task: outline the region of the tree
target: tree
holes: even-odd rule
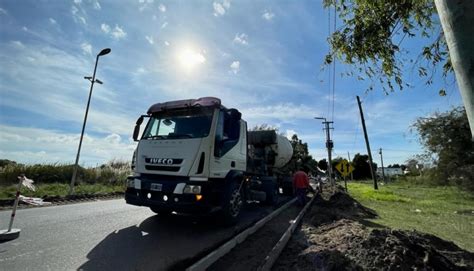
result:
[[[433,23],[433,14],[437,13],[433,0],[392,0],[382,1],[360,0],[323,0],[326,8],[334,6],[343,25],[330,36],[329,41],[333,53],[326,55],[325,63],[329,64],[336,58],[347,64],[355,65],[356,69],[348,74],[356,75],[359,80],[371,79],[368,90],[372,90],[375,83],[380,83],[384,92],[394,91],[395,85],[401,90],[410,84],[403,82],[403,71],[408,70],[407,65],[411,65],[418,70],[419,76],[425,78],[426,84],[431,84],[438,64],[443,64],[443,77],[453,71],[442,29],[439,24]],[[420,44],[419,52],[421,56],[416,60],[404,58],[409,51],[401,46],[404,40],[417,36],[428,39],[428,44]],[[439,95],[446,95],[442,88]]]
[[[15,161],[10,160],[6,159],[0,159],[0,167],[3,167],[11,165],[17,165],[17,162]]]
[[[307,169],[313,172],[317,172],[318,162],[309,154],[308,147],[307,143],[303,143],[295,133],[291,138],[290,142],[293,148],[293,155],[291,159],[287,165],[281,170],[286,173],[290,171],[295,171],[301,169]]]
[[[369,161],[368,155],[364,154],[362,155],[358,152],[354,157],[352,162],[353,168],[354,166],[353,177],[355,179],[371,179],[372,177]],[[374,170],[376,167],[377,169],[377,164],[373,163]]]
[[[249,130],[252,131],[264,131],[275,130],[278,134],[278,127],[269,125],[265,123],[263,124],[254,126],[254,127]]]
[[[471,138],[470,130],[465,109],[462,107],[457,107],[447,112],[441,113],[437,112],[431,116],[417,119],[413,126],[417,131],[420,137],[420,141],[424,147],[428,155],[434,157],[434,160],[436,177],[440,184],[447,184],[452,177],[458,184],[474,186],[472,175],[474,175],[474,147]],[[468,176],[460,176],[458,172],[465,172]],[[469,183],[465,183],[463,179],[469,180]]]

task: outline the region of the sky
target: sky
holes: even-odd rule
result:
[[[0,158],[28,164],[41,163],[74,163],[79,142],[90,85],[83,77],[92,75],[97,54],[104,48],[111,48],[111,53],[99,58],[97,78],[103,82],[94,86],[81,154],[80,165],[95,166],[113,160],[130,160],[136,144],[131,138],[136,119],[154,103],[210,96],[219,97],[226,107],[239,109],[250,127],[264,123],[278,128],[280,133],[290,136],[295,132],[309,147],[310,152],[317,161],[326,157],[325,134],[322,123],[313,117],[325,117],[334,122],[332,133],[334,144],[333,157],[367,153],[356,98],[357,94],[361,97],[374,162],[380,162],[379,148],[383,149],[384,164],[402,163],[414,155],[423,151],[416,133],[409,128],[416,118],[428,116],[436,111],[445,111],[462,103],[456,83],[450,83],[445,97],[437,95],[443,83],[438,73],[432,86],[426,86],[414,71],[406,70],[404,79],[413,86],[385,95],[380,88],[367,92],[368,82],[341,75],[354,67],[336,63],[334,95],[329,85],[329,69],[322,66],[328,50],[328,12],[319,1],[242,1],[220,0],[213,1],[103,0],[26,0],[22,1],[2,0],[0,4]],[[404,41],[406,48],[417,48],[422,41],[415,39]],[[416,50],[406,55],[407,59],[416,59],[420,53]]]

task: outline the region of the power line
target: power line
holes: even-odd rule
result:
[[[327,112],[327,116],[329,116],[331,104],[331,98],[330,100],[331,94],[331,70],[329,67],[328,72],[328,103]],[[331,35],[331,11],[329,7],[328,9],[328,37],[332,36]],[[330,53],[332,56],[332,47],[330,44]]]
[[[333,63],[332,82],[332,116],[331,120],[334,121],[334,117],[335,101],[335,87],[336,81],[335,77],[336,71],[336,58],[334,52],[332,52],[333,54],[333,58],[332,65]],[[334,2],[334,7],[333,26],[333,30],[335,33],[336,29],[336,2]]]

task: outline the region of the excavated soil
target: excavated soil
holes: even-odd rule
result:
[[[453,243],[441,239],[435,236],[414,231],[393,230],[365,220],[377,217],[374,211],[363,206],[347,194],[341,191],[337,191],[327,200],[321,197],[317,198],[311,209],[306,215],[299,231],[296,232],[274,266],[272,270],[474,270],[474,254],[460,248]]]

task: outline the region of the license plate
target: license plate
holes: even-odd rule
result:
[[[150,190],[155,191],[162,191],[162,184],[154,183],[152,183],[150,187]]]

